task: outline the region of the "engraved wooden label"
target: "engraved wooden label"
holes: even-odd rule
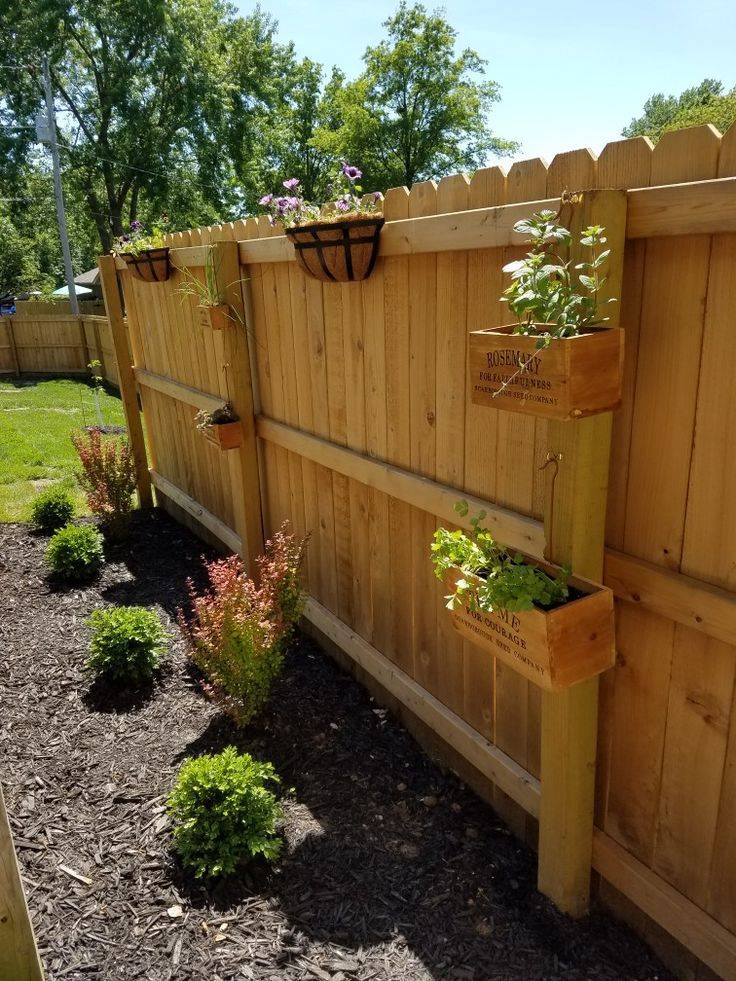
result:
[[[470,395],[474,404],[562,420],[567,420],[611,410],[620,405],[623,358],[623,330],[618,328],[602,329],[576,337],[552,340],[548,348],[537,350],[535,336],[513,335],[513,325],[471,332],[469,344]]]
[[[560,690],[591,677],[613,666],[615,661],[613,595],[609,589],[572,576],[568,583],[586,594],[548,612],[537,609],[515,613],[504,610],[489,612],[472,610],[464,607],[448,612],[455,628],[464,638],[500,660],[540,687],[550,690]],[[447,575],[446,584],[453,591],[455,583],[460,576],[472,582],[473,578],[455,570]]]
[[[230,307],[226,304],[215,305],[217,306],[201,305],[197,306],[200,324],[203,328],[215,330],[222,330],[227,328],[232,322],[230,314]]]

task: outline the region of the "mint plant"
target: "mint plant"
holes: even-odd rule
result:
[[[537,336],[537,349],[546,348],[552,339],[576,336],[607,321],[600,311],[600,292],[607,279],[604,270],[610,256],[610,249],[606,249],[605,228],[598,225],[590,226],[582,232],[580,242],[590,254],[588,259],[574,265],[560,256],[557,249],[570,244],[571,233],[558,223],[556,213],[544,210],[514,224],[514,231],[526,235],[533,248],[524,258],[504,265],[503,271],[511,276],[512,281],[501,298],[519,319],[514,334]],[[546,330],[540,332],[539,324],[546,325]]]
[[[481,526],[487,512],[481,511],[470,519],[472,530],[470,534],[460,530],[437,529],[431,547],[431,553],[436,577],[442,581],[449,570],[459,568],[465,576],[457,579],[454,592],[446,598],[448,610],[466,606],[474,610],[491,611],[501,609],[513,612],[527,611],[537,607],[546,609],[564,602],[568,596],[567,580],[570,569],[562,568],[554,578],[519,553],[512,553],[495,541],[488,530]],[[468,516],[468,503],[462,500],[454,506],[460,516]],[[466,577],[478,577],[478,582]]]

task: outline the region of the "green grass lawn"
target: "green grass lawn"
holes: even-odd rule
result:
[[[59,483],[73,493],[78,503],[80,513],[87,513],[84,498],[75,477],[79,461],[70,439],[71,432],[97,422],[93,390],[86,382],[66,379],[48,380],[0,380],[0,522],[28,520],[31,501],[37,492],[53,483]],[[102,415],[105,425],[124,425],[123,409],[119,397],[103,392],[100,397]]]

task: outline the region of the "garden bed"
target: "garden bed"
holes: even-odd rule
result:
[[[23,876],[48,979],[317,979],[321,981],[453,979],[664,978],[667,972],[630,932],[601,914],[576,924],[558,913],[535,890],[536,855],[517,842],[488,807],[425,756],[409,735],[306,638],[295,643],[264,726],[237,734],[200,693],[187,665],[174,619],[177,606],[185,600],[185,576],[197,572],[204,546],[163,514],[137,515],[128,547],[111,553],[98,583],[57,592],[49,589],[42,558],[46,541],[21,526],[0,525],[0,639],[5,659],[0,681],[3,780]],[[164,801],[184,757],[234,744],[275,765],[283,780],[285,850],[274,868],[255,863],[243,877],[207,889],[182,873],[170,855]],[[155,605],[174,636],[168,666],[152,688],[123,699],[90,684],[82,669],[87,639],[84,619],[96,606],[110,602]]]

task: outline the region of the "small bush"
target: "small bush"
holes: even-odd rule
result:
[[[233,872],[239,862],[248,860],[259,854],[270,860],[279,854],[281,843],[275,836],[276,824],[281,815],[281,808],[273,793],[265,786],[267,782],[279,782],[272,765],[255,761],[247,754],[238,755],[233,746],[216,755],[205,755],[185,762],[180,769],[174,788],[168,800],[169,811],[174,823],[174,844],[184,866],[193,870],[196,877],[227,875]]]
[[[238,556],[206,564],[210,590],[198,596],[189,582],[192,617],[188,622],[180,613],[180,624],[189,643],[191,659],[206,677],[203,687],[210,697],[240,726],[246,725],[262,711],[268,700],[272,685],[281,672],[286,642],[303,606],[303,595],[299,578],[299,569],[304,543],[296,545],[293,538],[282,529],[266,547],[266,553],[259,561],[261,580],[260,589],[246,575],[242,562]]]
[[[99,429],[94,428],[87,433],[75,433],[71,438],[80,459],[82,471],[79,477],[80,483],[86,493],[89,510],[104,522],[119,527],[133,508],[132,496],[136,486],[136,473],[131,451],[127,443],[115,438],[103,437]]]
[[[104,559],[102,536],[96,528],[88,525],[77,526],[70,524],[59,530],[52,536],[45,553],[46,562],[52,571],[61,578],[73,581],[80,581],[92,577],[99,569]]]
[[[87,668],[113,681],[126,682],[134,684],[150,679],[159,664],[160,656],[166,647],[166,634],[156,613],[143,607],[135,606],[121,606],[95,610],[86,622],[92,631],[87,662]]]
[[[73,499],[67,491],[57,485],[40,492],[34,499],[31,506],[31,518],[33,525],[43,532],[49,534],[61,528],[72,520],[74,515],[75,507]]]

